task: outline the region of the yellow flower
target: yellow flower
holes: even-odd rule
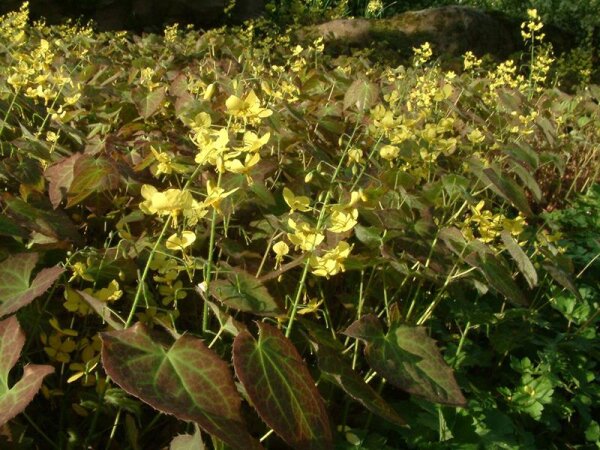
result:
[[[62,305],[70,312],[77,313],[83,316],[88,314],[90,311],[89,305],[85,302],[79,293],[73,289],[67,286],[64,292],[64,297],[66,301]]]
[[[258,137],[258,135],[250,131],[244,132],[243,141],[243,146],[235,149],[245,152],[256,152],[268,142],[270,138],[270,133],[265,133],[262,137]]]
[[[181,232],[181,235],[177,234],[173,234],[167,239],[166,244],[167,249],[172,250],[177,250],[182,251],[186,248],[190,246],[196,239],[196,235],[191,231],[186,231]]]
[[[305,196],[295,196],[293,192],[288,188],[284,186],[283,192],[283,196],[285,201],[291,209],[291,212],[296,211],[306,212],[310,210],[310,199]]]
[[[276,243],[275,243],[272,248],[273,251],[276,255],[276,266],[280,265],[283,258],[283,257],[289,253],[289,247],[285,242],[281,241],[280,241]]]
[[[186,210],[192,207],[193,198],[190,192],[186,190],[174,189],[169,189],[163,192],[159,192],[156,188],[150,185],[143,185],[141,189],[141,193],[145,201],[139,204],[139,208],[146,214],[155,214],[159,216],[170,215],[173,217],[174,223],[176,225],[177,215]]]
[[[327,278],[345,270],[343,263],[350,253],[352,248],[347,242],[341,241],[336,247],[326,252],[321,256],[314,255],[310,257],[309,262],[311,271],[314,275],[327,277]]]
[[[236,159],[224,162],[224,166],[225,170],[232,173],[245,174],[247,175],[251,168],[258,163],[261,159],[260,154],[255,153],[253,154],[247,154],[243,164],[240,160]]]
[[[207,183],[207,196],[204,201],[204,205],[207,207],[212,206],[218,211],[220,211],[220,204],[222,200],[233,193],[240,188],[236,188],[227,192],[222,188],[218,186],[213,187],[210,179]]]
[[[260,101],[252,89],[243,100],[235,95],[230,96],[226,101],[227,114],[228,113],[236,117],[247,119],[250,118],[265,118],[272,115],[272,110],[261,107]]]
[[[228,129],[223,128],[212,135],[205,131],[201,131],[192,137],[193,142],[197,145],[201,152],[195,156],[195,162],[202,165],[208,163],[214,166],[218,165],[218,160],[222,160],[224,152],[226,152],[229,141]]]
[[[467,135],[467,139],[473,144],[478,144],[484,141],[485,137],[482,132],[478,129],[474,129]]]
[[[398,156],[399,152],[399,148],[395,146],[391,145],[385,145],[379,149],[379,153],[382,158],[387,160],[391,162],[393,160]]]
[[[59,333],[55,332],[49,338],[43,333],[40,337],[43,344],[45,345],[44,350],[51,359],[63,363],[67,363],[71,360],[70,354],[77,348],[76,342],[70,337],[63,339]]]
[[[332,212],[329,218],[330,225],[327,227],[328,231],[336,233],[342,233],[350,230],[357,224],[358,210],[354,208],[349,209],[346,205],[335,205],[331,207]]]
[[[305,251],[313,251],[324,239],[324,235],[320,233],[309,225],[308,223],[302,222],[296,223],[292,218],[288,219],[288,224],[293,231],[294,229],[294,234],[288,233],[287,236],[291,243]]]

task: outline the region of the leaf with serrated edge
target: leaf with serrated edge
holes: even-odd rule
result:
[[[318,362],[320,369],[330,377],[340,388],[370,411],[398,426],[403,426],[407,424],[402,418],[372,387],[367,384],[361,376],[357,373],[334,351],[324,345],[316,344],[317,350]]]
[[[43,378],[54,371],[53,367],[46,365],[25,365],[22,378],[10,389],[8,385],[8,374],[17,362],[25,342],[25,337],[14,315],[0,322],[0,427],[23,411],[40,389]]]
[[[13,313],[30,303],[37,297],[44,293],[59,277],[65,270],[57,266],[43,269],[39,272],[30,284],[31,274],[38,260],[38,253],[20,253],[9,257],[0,264],[0,317]]]
[[[170,344],[163,343],[165,337],[158,335],[152,336],[143,324],[139,323],[125,330],[102,333],[102,362],[107,373],[122,389],[160,411],[173,415],[181,420],[194,421],[202,428],[236,449],[245,450],[263,448],[247,431],[240,414],[241,400],[234,384],[232,376],[227,364],[223,361],[199,339],[185,335]]]
[[[205,446],[202,440],[200,431],[196,425],[196,429],[193,435],[188,435],[190,434],[176,436],[170,443],[169,450],[205,450]]]
[[[329,421],[324,403],[304,362],[292,343],[276,327],[259,322],[259,340],[255,340],[247,331],[240,332],[233,342],[233,360],[236,374],[242,383],[261,418],[287,443],[293,448],[305,450],[332,449],[332,437]]]
[[[446,364],[439,351],[434,340],[429,337],[424,327],[415,327],[398,324],[393,324],[385,335],[378,320],[375,315],[366,315],[354,323],[345,331],[346,335],[366,341],[365,355],[370,366],[393,385],[411,394],[436,403],[459,406],[465,406],[466,401],[454,377],[452,369]]]

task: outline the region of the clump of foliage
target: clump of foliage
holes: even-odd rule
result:
[[[541,23],[533,10],[523,32],[531,48],[525,73],[511,60],[489,68],[468,53],[460,76],[436,65],[428,45],[418,48],[410,65],[393,67],[372,60],[366,51],[336,57],[324,53],[323,42],[293,43],[290,35],[270,33],[268,23],[200,33],[169,27],[162,36],[95,33],[86,27],[27,25],[27,6],[0,19],[0,183],[0,409],[1,441],[14,448],[201,448],[203,439],[215,448],[453,448],[475,447],[544,448],[598,445],[598,284],[581,278],[596,256],[577,251],[578,240],[564,242],[565,233],[577,223],[565,208],[575,194],[597,185],[600,89],[593,85],[571,96],[551,86],[547,79],[552,59],[539,34]]]

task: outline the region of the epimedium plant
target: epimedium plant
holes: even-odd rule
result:
[[[336,56],[325,54],[322,41],[295,42],[290,35],[269,34],[269,24],[255,22],[242,29],[198,33],[172,26],[161,36],[96,33],[86,27],[27,25],[27,6],[1,19],[0,137],[2,193],[0,291],[0,405],[10,405],[10,415],[0,416],[9,442],[24,446],[132,448],[202,446],[202,432],[210,436],[213,448],[380,448],[491,445],[538,447],[554,442],[578,444],[598,442],[594,410],[598,397],[595,329],[597,301],[571,263],[569,245],[559,234],[566,224],[548,222],[542,211],[566,207],[570,195],[597,183],[598,88],[594,86],[570,96],[553,87],[547,77],[552,55],[537,33],[543,26],[533,10],[523,32],[531,47],[524,72],[514,60],[489,67],[471,53],[464,56],[462,74],[446,71],[432,60],[432,47],[423,44],[406,66],[390,67],[361,52]],[[21,361],[44,364],[25,366],[23,377],[9,373],[21,354]],[[58,412],[58,424],[38,412],[49,408]],[[24,415],[17,416],[39,388],[41,392]]]

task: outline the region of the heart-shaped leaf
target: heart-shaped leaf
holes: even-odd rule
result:
[[[54,283],[65,270],[57,266],[43,269],[39,272],[30,284],[31,274],[38,260],[38,253],[20,253],[9,257],[0,264],[0,317],[13,313],[25,306],[43,293],[54,284]]]
[[[235,339],[233,349],[233,360],[236,373],[242,383],[261,418],[287,443],[293,448],[305,450],[328,449],[332,448],[332,438],[329,421],[324,403],[304,362],[294,346],[278,329],[267,324],[259,323],[259,337],[257,342],[248,331],[241,331]]]
[[[46,365],[26,365],[22,377],[11,389],[8,385],[8,379],[9,373],[18,360],[25,341],[25,337],[14,315],[0,322],[0,427],[23,411],[40,389],[43,378],[54,371],[53,367]]]
[[[144,119],[149,118],[159,110],[166,96],[166,92],[164,88],[159,88],[150,92],[146,92],[141,89],[133,93],[134,102],[140,115]]]
[[[210,286],[210,293],[223,304],[240,311],[247,312],[263,316],[277,316],[283,314],[283,310],[276,300],[270,294],[267,289],[257,278],[243,271],[233,269],[227,272],[224,279],[212,282]]]
[[[354,323],[345,331],[346,335],[366,341],[365,355],[370,366],[393,385],[411,394],[437,403],[460,406],[464,406],[466,402],[454,377],[452,369],[446,364],[439,351],[434,340],[429,337],[424,327],[415,327],[399,324],[393,324],[385,335],[378,320],[375,315],[366,315]]]
[[[400,426],[407,425],[404,420],[372,387],[368,385],[360,375],[356,372],[340,357],[338,353],[326,345],[317,344],[317,353],[320,369],[337,385],[353,398],[359,402],[367,409],[394,424]]]
[[[363,79],[359,79],[354,81],[350,86],[344,97],[344,109],[348,109],[352,106],[356,107],[358,111],[363,111],[372,107],[376,103],[379,96],[379,88],[375,84]]]
[[[182,420],[194,421],[202,428],[236,449],[262,449],[261,445],[246,431],[240,413],[241,400],[235,387],[231,373],[226,363],[222,360],[199,339],[185,335],[176,340],[171,344],[165,343],[165,338],[161,335],[152,335],[143,324],[139,323],[125,330],[102,333],[102,361],[107,373],[123,390],[147,403],[159,411],[173,415]]]
[[[119,186],[120,177],[118,172],[113,163],[107,159],[99,157],[81,157],[74,164],[74,169],[73,180],[69,189],[67,207],[68,208],[81,202],[91,194],[107,190],[115,189]]]

